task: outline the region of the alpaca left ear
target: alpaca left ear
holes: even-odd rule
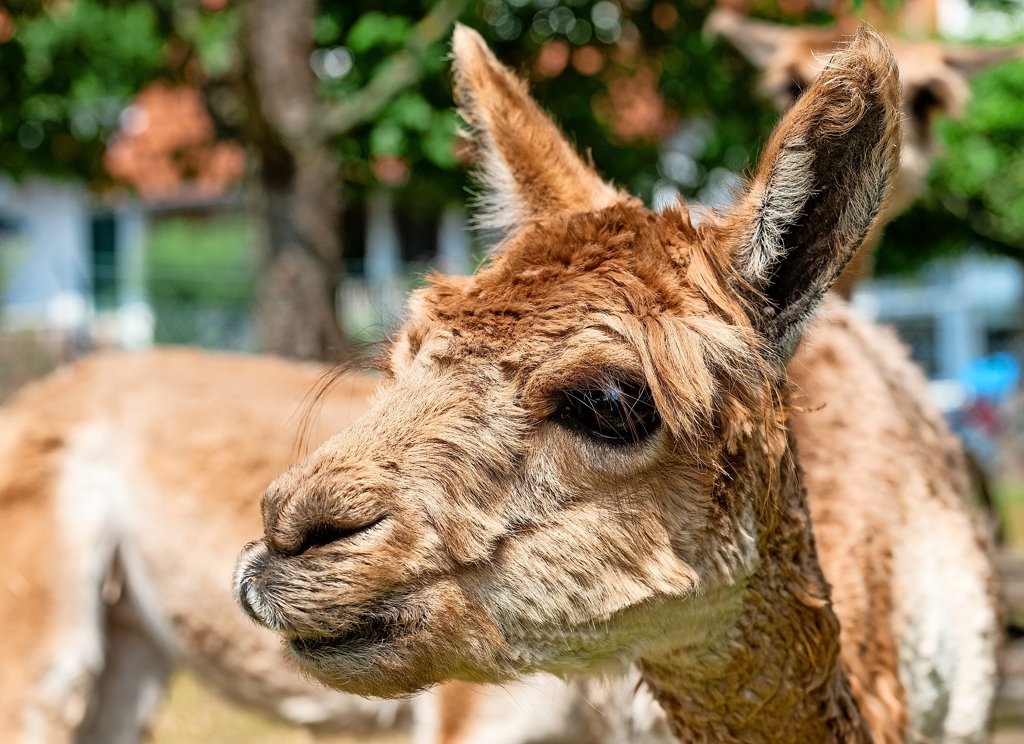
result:
[[[771,356],[783,364],[791,357],[814,310],[876,222],[898,167],[901,140],[899,76],[893,56],[882,36],[863,26],[846,50],[834,55],[828,66],[778,124],[765,149],[747,193],[727,216],[718,239],[726,242],[736,269],[751,288],[751,322],[768,344]]]
[[[471,128],[481,171],[480,180],[485,190],[477,219],[483,225],[508,232],[534,221],[559,214],[597,210],[629,198],[605,182],[585,163],[528,93],[525,84],[498,61],[477,32],[459,23],[453,37],[455,91],[461,114]]]

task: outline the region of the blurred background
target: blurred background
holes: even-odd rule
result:
[[[532,91],[603,173],[656,208],[683,199],[724,206],[777,116],[781,95],[742,44],[704,29],[715,0],[323,0],[288,0],[286,14],[256,0],[6,0],[0,3],[0,401],[29,380],[93,350],[179,344],[329,361],[344,358],[356,345],[384,338],[400,319],[403,296],[430,270],[470,272],[486,252],[486,238],[467,229],[472,189],[465,173],[472,156],[457,137],[446,56],[451,24],[457,19],[480,30],[503,60],[531,81]],[[905,113],[928,141],[927,175],[913,203],[885,232],[871,277],[859,284],[852,301],[865,313],[895,327],[932,381],[930,390],[964,440],[999,521],[1005,546],[1024,546],[1024,394],[1019,381],[1024,329],[1024,62],[1006,54],[976,62],[957,82],[927,70]],[[1003,49],[1024,39],[1024,7],[1016,0],[912,0],[854,4],[824,0],[721,0],[730,10],[801,29],[861,16],[895,36],[922,43],[943,40]],[[156,741],[303,741],[307,733],[290,733],[214,699],[191,678],[181,677],[157,726]]]

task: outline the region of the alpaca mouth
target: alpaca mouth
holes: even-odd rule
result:
[[[383,646],[394,641],[401,629],[393,619],[377,615],[370,614],[359,619],[344,632],[335,635],[308,637],[294,636],[288,639],[288,646],[293,652],[302,657],[317,657],[325,653],[341,651],[350,652],[377,646]]]

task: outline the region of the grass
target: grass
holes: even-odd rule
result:
[[[994,490],[994,496],[1002,527],[1005,544],[1017,550],[1024,550],[1024,482],[1005,480],[996,483]]]
[[[168,695],[157,717],[150,744],[315,744],[409,744],[410,740],[407,736],[393,734],[358,738],[342,735],[320,736],[314,737],[308,730],[287,725],[251,709],[247,709],[227,700],[186,672],[177,672],[172,679]]]

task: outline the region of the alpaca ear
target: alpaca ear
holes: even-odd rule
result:
[[[945,45],[942,48],[942,55],[945,63],[967,77],[972,77],[982,72],[989,67],[1013,59],[1024,59],[1024,45],[1018,45],[1002,47],[992,47]]]
[[[749,18],[729,9],[718,8],[709,15],[704,27],[705,33],[712,37],[723,36],[755,66],[762,69],[768,67],[780,48],[790,42],[794,30],[782,25]]]
[[[771,347],[774,358],[783,363],[792,356],[812,312],[876,222],[897,170],[901,143],[899,74],[890,48],[879,34],[863,26],[846,49],[833,57],[828,66],[778,124],[763,153],[748,191],[724,220],[724,231],[719,237],[727,242],[737,270],[753,290],[752,322]]]
[[[559,214],[597,210],[628,198],[605,182],[585,163],[528,93],[525,84],[498,61],[477,32],[460,24],[454,29],[453,44],[455,91],[462,116],[471,128],[480,170],[480,180],[484,188],[477,220],[483,226],[509,231],[534,221]]]

